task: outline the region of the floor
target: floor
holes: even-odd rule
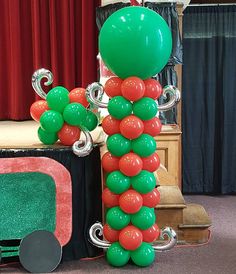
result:
[[[219,274],[236,274],[236,196],[185,196],[186,202],[198,203],[203,205],[211,217],[213,224],[211,230],[211,238],[209,244],[197,247],[176,247],[170,251],[156,254],[156,260],[153,265],[147,268],[139,268],[133,265],[128,265],[122,268],[114,268],[108,265],[104,258],[100,258],[95,260],[85,261],[74,261],[65,263],[58,268],[54,273],[110,273],[114,274],[119,273],[146,273],[177,274],[206,274],[210,273]],[[18,267],[15,267],[0,269],[0,273],[26,273]]]

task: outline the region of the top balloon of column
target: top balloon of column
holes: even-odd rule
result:
[[[160,72],[167,63],[171,53],[172,47],[172,39],[170,30],[167,24],[163,18],[155,12],[147,8],[134,6],[121,9],[112,14],[105,22],[100,32],[99,39],[99,49],[102,58],[107,67],[116,75],[123,79],[132,76],[136,76],[142,79],[147,79]]]

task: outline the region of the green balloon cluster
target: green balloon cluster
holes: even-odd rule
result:
[[[128,190],[131,184],[130,179],[130,178],[126,176],[119,171],[114,171],[109,174],[106,180],[106,184],[110,191],[111,191],[116,194],[120,194]]]
[[[111,245],[108,249],[106,255],[106,257],[108,261],[112,266],[119,267],[124,266],[129,261],[130,257],[130,252],[124,249],[118,242],[115,242],[111,244]]]
[[[131,220],[132,224],[142,230],[145,230],[149,228],[153,225],[154,225],[155,221],[156,221],[156,217],[154,212],[151,208],[144,206],[136,213],[131,215]]]
[[[138,192],[144,194],[146,194],[154,189],[156,185],[156,179],[153,173],[150,172],[145,170],[142,170],[138,175],[134,176],[131,179],[130,178],[132,187]]]
[[[131,146],[132,146],[132,150],[137,154],[142,157],[147,157],[151,155],[155,152],[156,148],[156,142],[154,138],[148,134],[142,134],[137,138],[133,140]]]
[[[127,226],[130,222],[130,215],[123,212],[120,208],[121,207],[115,206],[117,207],[110,208],[107,212],[106,216],[106,220],[110,227],[116,230],[120,230]]]
[[[123,97],[121,96],[115,96],[109,101],[108,106],[108,111],[114,118],[118,119],[122,119],[131,114],[132,112],[132,103]]]
[[[38,130],[38,136],[41,142],[47,145],[51,145],[55,143],[58,139],[58,134],[62,128],[65,122],[69,125],[79,127],[91,131],[95,129],[98,124],[98,119],[96,115],[91,111],[86,109],[82,104],[78,103],[70,103],[69,92],[65,87],[57,86],[50,90],[47,95],[46,99],[49,110],[45,111],[40,117],[40,126]]]
[[[131,141],[128,139],[124,137],[120,134],[115,134],[110,136],[109,136],[107,140],[107,147],[110,152],[115,156],[120,157],[124,155],[125,154],[129,153],[131,149]]]
[[[152,246],[149,244],[145,242],[143,242],[140,246],[140,247],[135,250],[130,252],[131,260],[137,265],[142,267],[146,267],[150,265],[154,262],[155,258],[155,252]]]

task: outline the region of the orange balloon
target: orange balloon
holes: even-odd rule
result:
[[[149,242],[149,243],[153,242],[159,238],[160,234],[160,230],[157,225],[158,224],[154,224],[154,225],[146,230],[142,230],[143,240],[145,242]]]
[[[119,161],[119,167],[121,172],[127,176],[135,176],[141,172],[143,165],[142,160],[137,154],[130,152],[132,153],[128,153],[122,156]]]
[[[119,170],[119,162],[120,158],[118,157],[116,157],[109,152],[107,152],[103,155],[102,160],[102,165],[103,169],[107,172],[111,172],[117,170]]]
[[[120,120],[118,120],[114,118],[110,115],[109,115],[105,117],[102,122],[102,127],[104,131],[107,135],[112,135],[118,133],[120,133]]]
[[[124,248],[127,250],[134,250],[138,248],[142,243],[143,239],[142,232],[137,228],[134,226],[130,225],[121,230],[121,231],[119,235],[119,242],[123,248]]]
[[[151,79],[144,80],[145,87],[145,91],[144,95],[145,97],[149,97],[155,100],[156,100],[160,97],[163,92],[163,90],[161,85],[158,80],[153,79],[149,78]]]
[[[119,203],[120,207],[124,212],[129,214],[133,214],[139,211],[143,204],[143,200],[141,194],[140,194],[136,191],[132,189],[130,189],[125,192],[119,197]]]
[[[70,103],[77,102],[75,103],[80,103],[82,105],[86,108],[89,106],[89,101],[88,103],[85,93],[86,95],[86,89],[82,88],[76,88],[72,90],[71,90],[69,94],[70,102]]]
[[[150,135],[154,137],[158,135],[159,134],[160,134],[162,127],[162,125],[160,119],[157,117],[155,117],[151,119],[146,121],[143,121],[144,126],[144,130],[143,132]]]
[[[153,172],[157,170],[159,168],[160,164],[160,159],[157,153],[155,153],[151,154],[151,155],[147,157],[143,157],[142,159],[143,163],[143,169],[148,171]]]
[[[106,223],[103,227],[103,234],[106,240],[112,243],[113,242],[117,242],[119,240],[119,236],[120,232],[121,231],[113,229],[107,224]]]
[[[109,78],[106,82],[104,86],[104,90],[107,95],[111,98],[116,96],[120,96],[121,94],[121,85],[123,81],[121,78],[117,77],[113,77]]]
[[[119,199],[120,195],[115,194],[112,192],[107,188],[105,188],[102,193],[102,200],[105,206],[108,208],[114,207],[119,205]]]
[[[134,115],[130,115],[126,117],[120,122],[120,131],[122,135],[128,139],[135,139],[137,138],[143,133],[144,129],[144,125],[142,120]]]
[[[81,132],[79,128],[75,126],[67,125],[69,124],[64,123],[63,127],[61,129],[58,133],[58,137],[62,144],[65,145],[71,146],[72,145],[78,140],[79,140]]]
[[[150,192],[146,194],[142,194],[143,202],[143,206],[147,206],[148,207],[153,208],[159,204],[160,202],[160,193],[157,189],[156,187],[155,189],[154,189]]]
[[[38,122],[39,122],[41,116],[45,111],[49,110],[48,104],[47,104],[46,100],[39,100],[35,102],[31,105],[30,110],[30,114],[33,119]]]
[[[140,99],[144,96],[145,90],[145,85],[142,79],[141,79],[137,77],[127,77],[122,83],[121,88],[121,92],[124,97],[128,100],[132,101],[136,101]]]

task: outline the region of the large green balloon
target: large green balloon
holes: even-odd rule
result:
[[[107,147],[109,151],[110,152],[115,156],[120,157],[124,155],[125,154],[129,153],[131,149],[131,141],[128,139],[124,137],[120,134],[116,134],[109,136],[107,140]]]
[[[131,220],[132,224],[142,230],[145,230],[149,228],[153,225],[154,225],[155,221],[156,221],[156,217],[154,212],[152,209],[145,206],[143,206],[138,212],[132,215],[131,216]]]
[[[155,139],[151,136],[147,134],[142,134],[137,138],[132,140],[132,150],[137,154],[142,157],[147,157],[154,153],[156,149],[156,144]]]
[[[86,116],[84,120],[82,122],[82,126],[86,128],[90,131],[94,130],[98,124],[98,120],[97,116],[93,112],[88,110],[86,114]]]
[[[112,116],[117,119],[122,119],[127,116],[131,114],[132,112],[132,103],[123,97],[121,96],[115,96],[109,101],[108,106],[108,111],[110,114]]]
[[[71,103],[66,106],[63,113],[64,120],[70,125],[74,126],[78,126],[82,125],[82,123],[86,117],[86,110],[84,106],[78,103]]]
[[[111,71],[121,78],[126,78],[132,76],[136,76],[142,79],[147,79],[161,71],[168,61],[172,48],[172,39],[170,30],[167,24],[163,18],[155,12],[147,8],[141,7],[126,7],[112,14],[105,22],[100,32],[99,39],[99,48],[103,61]]]
[[[64,121],[62,116],[59,112],[52,110],[50,110],[43,113],[40,118],[40,122],[42,129],[43,129],[48,132],[57,132],[62,128]]]
[[[64,112],[63,111],[67,104],[69,104],[70,99],[69,98],[69,91],[65,88],[61,86],[56,86],[58,87],[55,87],[49,91],[46,97],[46,100],[50,109],[60,112]]]
[[[113,243],[112,243],[110,247],[108,249],[106,254],[107,260],[112,266],[120,267],[126,265],[130,258],[130,252],[126,250],[117,242]]]
[[[138,175],[131,177],[131,184],[134,189],[138,192],[144,194],[145,194],[152,191],[155,188],[156,184],[156,179],[153,173],[150,172],[145,170],[142,170]]]
[[[38,135],[39,139],[43,144],[47,145],[51,145],[55,143],[58,139],[57,133],[53,132],[48,132],[44,130],[40,127],[38,129]]]
[[[157,104],[154,99],[146,97],[144,97],[139,100],[133,103],[133,113],[142,120],[149,120],[155,117],[157,113],[158,109]]]
[[[119,171],[114,171],[109,174],[106,180],[106,184],[110,191],[116,194],[120,194],[124,192],[129,189],[131,183],[130,182],[130,178],[126,176]]]
[[[151,265],[154,261],[155,257],[155,252],[152,246],[149,244],[145,242],[143,242],[140,247],[135,250],[130,252],[131,254],[131,258],[134,263],[139,266],[144,267]]]
[[[110,227],[116,230],[118,230],[122,229],[127,226],[130,222],[130,215],[127,214],[123,212],[120,208],[121,207],[116,206],[116,207],[111,208],[107,211],[106,216],[106,220]]]

